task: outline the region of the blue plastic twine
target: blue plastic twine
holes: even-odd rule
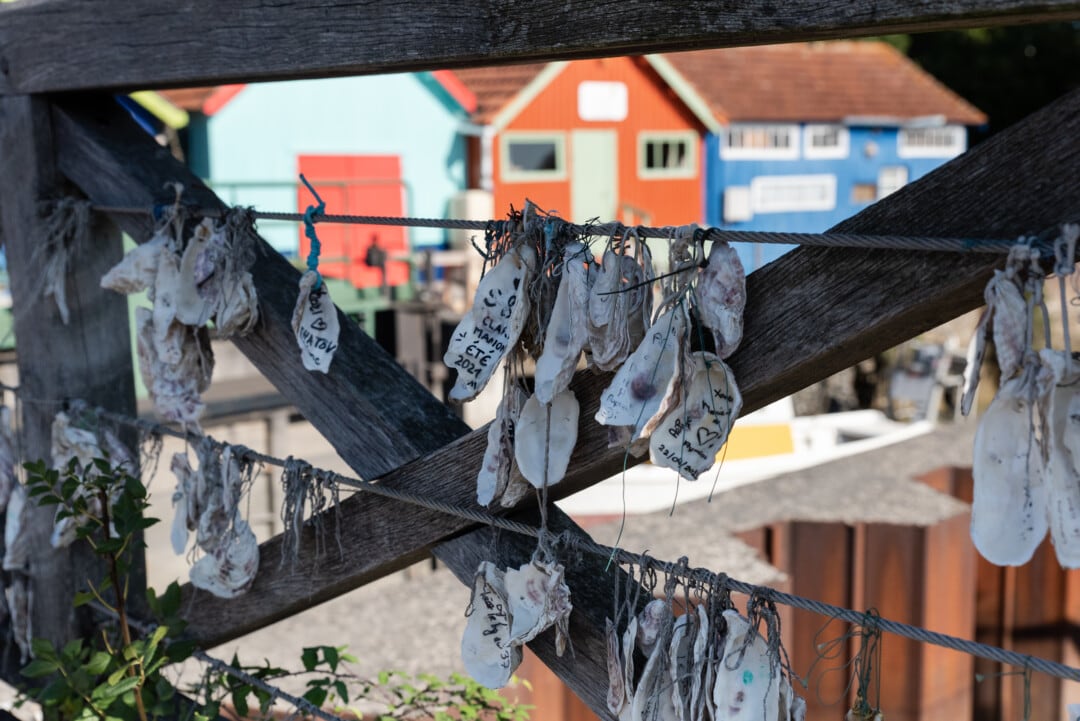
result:
[[[308,206],[304,213],[303,221],[305,228],[305,235],[311,243],[306,262],[308,269],[316,274],[316,280],[313,286],[313,290],[317,290],[321,286],[322,280],[318,270],[318,263],[321,250],[321,243],[317,236],[315,228],[315,216],[323,215],[325,210],[325,203],[301,172],[299,176],[302,182],[314,197],[318,204]]]

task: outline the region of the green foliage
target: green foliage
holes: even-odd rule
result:
[[[428,674],[413,676],[394,670],[378,672],[376,679],[365,679],[354,674],[348,666],[359,662],[344,646],[317,646],[304,648],[300,659],[304,670],[296,673],[271,666],[268,661],[262,666],[241,666],[235,656],[231,665],[263,683],[270,683],[287,676],[305,677],[303,699],[320,708],[330,707],[337,715],[347,711],[358,718],[376,721],[415,721],[422,718],[440,721],[527,721],[532,706],[509,702],[497,691],[485,688],[466,676],[454,673],[447,680]],[[271,697],[256,685],[244,683],[223,672],[209,670],[200,687],[192,690],[206,692],[206,713],[219,711],[223,702],[230,702],[238,715],[250,718],[269,718]],[[364,709],[354,705],[362,700]],[[301,716],[310,716],[300,708]]]
[[[58,650],[42,638],[33,640],[33,659],[21,672],[36,685],[25,693],[42,705],[47,721],[147,721],[176,715],[175,689],[161,671],[166,665],[190,658],[195,645],[181,636],[186,624],[180,619],[181,593],[175,581],[160,595],[148,588],[146,602],[159,624],[148,638],[133,638],[127,617],[127,584],[134,551],[144,547],[141,531],[158,521],[144,516],[148,503],[147,491],[140,481],[101,458],[82,468],[73,460],[62,472],[48,468],[44,462],[27,463],[29,496],[44,506],[57,506],[57,519],[73,518],[75,537],[86,542],[108,569],[103,579],[84,579],[85,587],[76,593],[75,606],[98,603],[119,618],[117,626],[101,626],[100,638],[74,640]],[[196,721],[217,719],[226,703],[241,717],[269,718],[275,696],[263,686],[288,676],[305,677],[303,699],[315,706],[385,721],[411,721],[425,717],[441,721],[526,721],[531,707],[506,701],[498,692],[482,687],[470,678],[456,674],[445,680],[429,674],[413,677],[398,671],[382,671],[375,680],[359,678],[348,668],[358,660],[343,646],[315,646],[302,649],[302,672],[296,673],[271,665],[245,666],[234,656],[230,665],[242,671],[250,680],[238,678],[210,665],[200,686],[189,689],[204,700],[192,713]],[[351,705],[362,699],[380,710],[375,714],[365,713]]]
[[[150,591],[148,603],[163,622],[147,638],[133,639],[127,619],[127,582],[134,551],[142,548],[141,532],[157,521],[143,516],[148,504],[147,491],[140,481],[104,459],[97,459],[83,468],[74,459],[61,471],[48,468],[44,462],[28,463],[28,495],[44,506],[57,506],[56,520],[72,519],[75,537],[86,541],[107,568],[107,576],[96,582],[84,578],[86,587],[76,593],[74,603],[78,607],[95,601],[120,617],[117,627],[101,627],[100,637],[74,640],[57,650],[47,639],[33,639],[33,660],[21,670],[24,676],[39,683],[26,693],[42,705],[48,719],[118,721],[148,721],[173,712],[174,687],[159,673],[165,665],[188,657],[191,645],[169,641],[184,629],[178,618],[180,590],[174,582],[160,599]]]

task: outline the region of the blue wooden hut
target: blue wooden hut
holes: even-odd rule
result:
[[[842,41],[748,47],[669,54],[664,57],[710,106],[722,128],[706,138],[706,222],[713,226],[742,230],[821,232],[965,151],[969,127],[984,125],[987,116],[940,83],[888,43],[874,41]],[[749,270],[782,254],[789,246],[755,246],[739,248]]]

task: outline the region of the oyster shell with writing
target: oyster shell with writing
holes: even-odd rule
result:
[[[320,276],[314,271],[309,270],[302,275],[299,284],[299,294],[292,318],[292,326],[301,354],[302,362],[306,370],[328,373],[339,343],[340,325],[337,308],[333,303],[325,282],[320,282]]]
[[[650,437],[650,459],[654,464],[674,469],[687,480],[695,480],[714,465],[718,454],[726,441],[736,418],[741,410],[742,399],[731,369],[714,354],[698,352],[693,355],[693,375],[684,399],[667,414]]]
[[[472,678],[485,687],[497,689],[506,685],[523,658],[521,648],[510,643],[511,616],[503,572],[490,562],[484,561],[480,565],[474,578],[472,596],[467,614],[468,618],[461,645],[461,655],[466,670]]]
[[[504,356],[517,342],[524,324],[528,307],[527,287],[529,274],[536,264],[536,253],[532,248],[522,246],[508,252],[497,265],[485,274],[478,285],[473,305],[452,333],[443,361],[446,366],[457,371],[457,380],[449,395],[452,400],[470,401],[485,387]]]

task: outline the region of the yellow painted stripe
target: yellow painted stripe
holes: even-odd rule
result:
[[[139,91],[129,94],[132,99],[164,123],[175,129],[180,129],[186,127],[190,120],[189,114],[182,109],[175,106],[158,93],[151,91]]]
[[[718,458],[732,460],[756,458],[793,453],[795,449],[790,425],[781,423],[777,424],[743,425],[736,424],[732,430],[725,448],[720,451]]]

